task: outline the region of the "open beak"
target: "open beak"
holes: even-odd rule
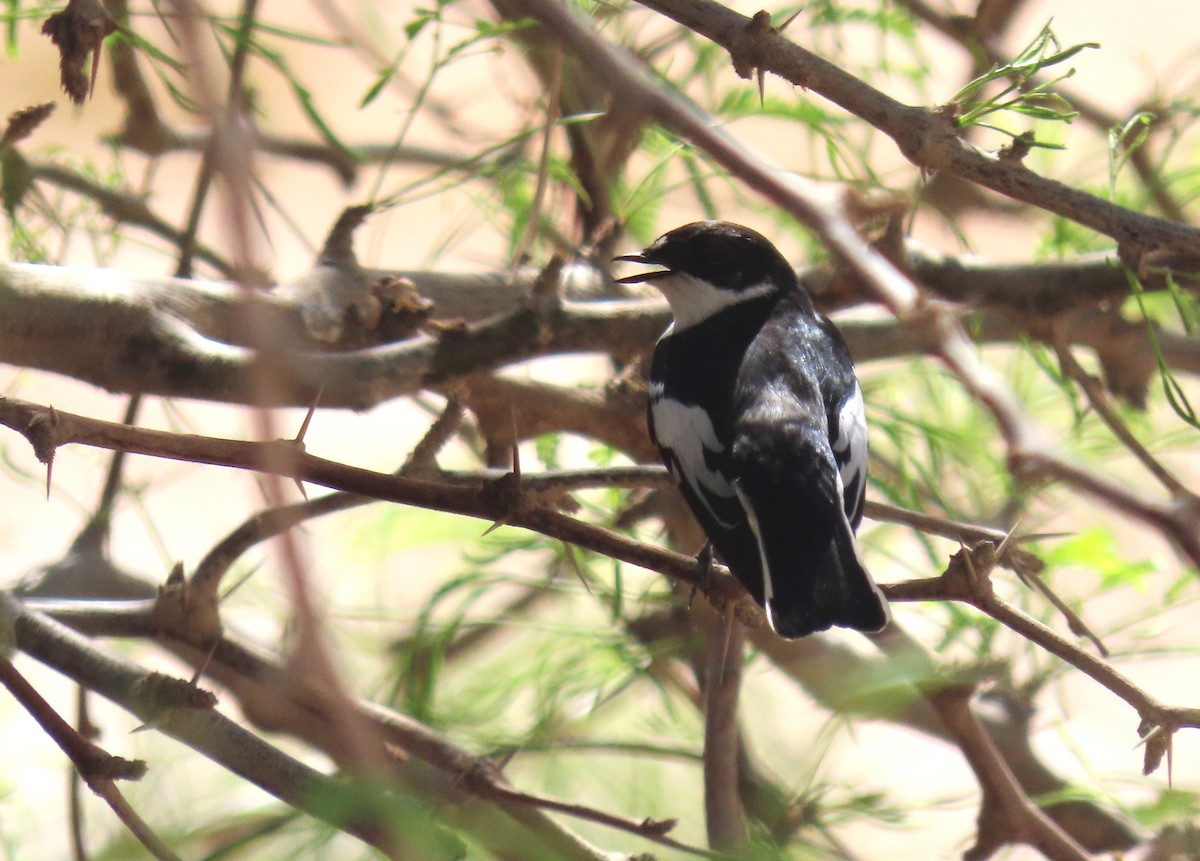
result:
[[[669,275],[671,271],[664,269],[641,272],[615,279],[618,284],[631,284],[648,282]],[[647,259],[643,253],[632,254],[615,257],[613,262],[628,262],[646,265],[653,265],[651,261]]]

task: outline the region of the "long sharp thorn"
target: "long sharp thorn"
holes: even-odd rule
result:
[[[727,613],[723,645],[716,680],[716,685],[719,686],[723,684],[724,674],[729,654],[733,625],[737,623],[732,613]]]

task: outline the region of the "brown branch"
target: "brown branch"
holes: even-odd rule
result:
[[[421,723],[372,702],[358,703],[359,713],[398,755],[388,758],[391,776],[419,797],[435,799],[440,806],[451,800],[443,813],[495,850],[495,840],[510,840],[526,849],[522,857],[574,859],[596,861],[608,857],[591,849],[546,817],[544,811],[557,812],[632,833],[650,841],[704,857],[727,857],[697,849],[667,836],[674,820],[632,819],[592,808],[514,789],[491,760],[468,753]],[[37,605],[92,636],[153,636],[162,645],[230,690],[249,720],[269,731],[290,733],[337,759],[340,750],[330,731],[337,722],[329,710],[328,698],[309,678],[299,678],[281,662],[227,636],[202,648],[188,639],[189,632],[153,629],[153,611],[148,602],[124,602],[126,606],[95,607],[93,602],[64,602]],[[516,820],[525,832],[523,838],[504,837],[513,827],[504,817]],[[440,773],[436,779],[415,767],[414,756]],[[470,801],[471,797],[495,803],[495,807]]]
[[[23,676],[7,658],[0,656],[0,681],[70,759],[83,779],[91,786],[98,781],[127,780],[140,780],[147,772],[146,762],[139,760],[131,761],[108,753],[99,746],[85,738],[53,709],[53,708]]]
[[[507,785],[502,776],[489,765],[475,768],[460,776],[460,782],[481,798],[511,804],[524,805],[572,817],[636,835],[646,840],[696,856],[717,859],[732,859],[738,856],[706,851],[675,840],[667,835],[678,823],[673,819],[658,820],[650,818],[639,820],[613,814],[590,807],[513,789]]]
[[[140,277],[108,271],[0,264],[0,295],[6,312],[0,320],[0,362],[65,374],[110,390],[249,403],[258,362],[245,339],[246,296],[227,284]],[[322,389],[322,407],[365,407],[433,385],[451,384],[463,375],[539,356],[584,351],[614,353],[624,362],[647,352],[670,318],[661,300],[568,301],[554,311],[536,310],[531,298],[537,272],[521,270],[508,285],[503,273],[470,276],[370,271],[373,282],[384,276],[411,280],[419,294],[433,302],[438,319],[464,318],[472,322],[459,332],[387,342],[388,318],[374,331],[347,331],[367,344],[366,348],[335,352],[308,334],[302,305],[280,296],[256,295],[257,310],[276,342],[289,346],[277,363],[274,403],[308,406]],[[1049,267],[977,266],[915,252],[910,257],[922,282],[946,297],[1005,310],[982,315],[978,336],[985,341],[1013,341],[1024,332],[1011,315],[1034,322],[1041,314],[1094,305],[1128,290],[1105,260]],[[1136,400],[1157,366],[1145,326],[1117,325],[1111,317],[1081,314],[1070,318],[1066,338],[1113,358],[1111,366],[1138,371],[1120,393]],[[891,321],[853,320],[842,326],[857,362],[924,352],[929,347],[918,334]],[[1176,370],[1200,374],[1200,339],[1163,332],[1159,338],[1167,363]],[[564,269],[562,286],[569,299],[599,289],[601,278],[596,270],[575,266]],[[817,268],[803,275],[817,292],[827,289],[829,274]]]
[[[153,856],[161,861],[180,861],[179,856],[175,854],[165,842],[155,834],[125,798],[112,781],[100,783],[94,790],[110,807],[122,822],[138,840],[150,851]]]
[[[88,861],[85,838],[85,816],[82,791],[83,783],[76,768],[72,765],[69,769],[68,804],[69,827],[73,861]],[[98,729],[92,724],[89,714],[89,694],[86,688],[76,685],[75,690],[76,718],[75,724],[77,732],[83,737],[90,740],[98,736]]]
[[[885,654],[908,667],[918,689],[938,715],[974,773],[982,791],[976,843],[963,857],[969,861],[983,861],[1004,845],[1026,842],[1054,861],[1081,861],[1089,857],[1086,851],[1030,800],[999,753],[996,746],[970,707],[971,687],[940,682],[928,653],[896,623],[870,638]]]
[[[794,84],[826,98],[893,138],[901,153],[924,172],[946,171],[989,189],[1079,223],[1115,239],[1119,246],[1138,251],[1163,247],[1200,258],[1200,230],[1189,225],[1150,216],[1120,206],[1029,170],[1018,159],[1007,159],[980,150],[963,140],[949,115],[934,110],[902,104],[818,56],[793,43],[769,26],[762,26],[712,0],[642,0],[644,4],[728,50],[740,75],[748,78],[756,68],[772,72]],[[667,120],[661,110],[654,111],[660,121]]]
[[[391,817],[372,817],[364,810],[345,820],[323,800],[348,790],[345,780],[330,778],[285,754],[214,710],[215,697],[184,682],[146,671],[128,660],[102,653],[80,635],[44,615],[26,607],[6,593],[0,591],[0,608],[13,619],[17,648],[126,709],[154,729],[180,741],[283,802],[368,843],[393,858],[398,838]]]
[[[1078,362],[1060,334],[1056,332],[1052,344],[1065,377],[1075,382],[1084,393],[1089,403],[1113,434],[1142,465],[1175,499],[1197,505],[1200,501],[1175,475],[1158,461],[1135,436],[1117,414],[1107,397],[1100,382],[1086,371]]]
[[[57,446],[74,443],[277,474],[367,497],[452,512],[493,522],[503,518],[508,522],[700,586],[717,607],[731,607],[752,628],[762,624],[761,613],[731,577],[717,576],[706,582],[694,559],[657,548],[521,500],[514,510],[497,511],[495,496],[487,490],[493,482],[443,483],[386,475],[339,464],[301,452],[287,442],[257,443],[161,432],[95,420],[11,399],[0,400],[0,422],[26,435],[41,460],[49,459]],[[925,600],[941,596],[933,580],[883,587],[892,600]],[[278,515],[283,523],[303,514],[304,502]],[[638,482],[654,476],[640,467],[632,475]],[[351,503],[324,499],[318,505],[335,507]],[[226,565],[231,558],[225,548],[218,555]],[[252,537],[263,534],[255,527],[246,527]],[[959,537],[969,537],[975,530],[958,530]],[[230,546],[243,546],[239,537]],[[1085,473],[1087,480],[1102,481]]]
[[[964,548],[951,559],[951,563],[943,574],[935,578],[891,584],[887,591],[890,600],[956,600],[970,604],[1016,632],[1026,639],[1078,669],[1132,707],[1145,722],[1170,729],[1200,726],[1200,710],[1165,706],[1104,661],[1065,640],[1048,627],[998,598],[993,592],[990,575],[995,562],[995,546],[987,541],[970,548]]]
[[[991,413],[1008,448],[1010,467],[1017,476],[1055,478],[1155,528],[1171,539],[1195,566],[1200,566],[1200,539],[1193,510],[1151,500],[1073,464],[1044,445],[1037,427],[1025,416],[1016,398],[983,363],[953,314],[923,301],[915,285],[856,234],[841,205],[793,176],[785,183],[771,165],[746,151],[711,125],[695,108],[651,79],[630,57],[608,45],[572,11],[550,0],[519,0],[523,10],[559,35],[584,60],[607,70],[607,84],[625,100],[632,100],[667,126],[692,140],[739,180],[785,210],[814,231],[848,273],[852,274],[954,372],[968,393]],[[1200,254],[1200,230],[1131,213],[1100,200],[1101,206],[1088,212],[1105,214],[1106,224],[1097,228],[1140,246],[1153,245]],[[899,112],[906,115],[919,110],[903,107],[809,53],[798,50],[792,59],[803,58],[807,72],[801,82],[820,90],[816,83],[837,80],[863,109],[871,108],[867,121],[883,126]],[[693,0],[683,12],[697,27],[696,10],[705,10],[726,23],[719,33],[728,39],[746,31],[747,20],[709,0]],[[1083,194],[1063,186],[1049,210],[1061,211],[1060,202]],[[776,33],[754,34],[768,45],[789,45]],[[733,54],[745,58],[746,47],[740,43]],[[765,65],[756,54],[754,66]]]
[[[899,4],[905,8],[916,18],[932,27],[959,44],[971,55],[981,55],[985,62],[997,66],[1003,65],[1008,61],[997,46],[1003,34],[995,31],[981,32],[977,21],[960,16],[944,15],[920,0],[899,0]],[[1147,146],[1143,145],[1131,154],[1130,163],[1162,213],[1172,221],[1183,222],[1188,219],[1180,202],[1170,193],[1149,156]],[[1060,82],[1054,88],[1080,116],[1083,120],[1105,135],[1125,122],[1126,118],[1115,114],[1089,97]],[[1038,75],[1028,81],[1030,87],[1038,86],[1044,79]],[[1161,117],[1149,129],[1153,132],[1162,128]],[[976,70],[981,73],[985,69],[977,62]],[[1159,96],[1158,101],[1170,103],[1168,99]]]
[[[957,735],[952,734],[933,703],[918,690],[917,683],[925,682],[930,690],[949,682],[925,656],[914,667],[904,651],[882,650],[883,661],[866,657],[857,649],[834,638],[813,637],[797,641],[782,641],[767,630],[750,632],[754,645],[821,706],[841,715],[888,721],[949,744],[958,745]],[[1060,794],[1069,784],[1050,770],[1032,749],[1026,703],[1022,701],[1002,709],[988,709],[979,719],[1028,797]],[[1091,802],[1071,800],[1046,804],[1045,813],[1091,852],[1125,851],[1137,844],[1138,838],[1123,821]],[[892,591],[888,600],[900,600]]]
[[[667,551],[519,499],[514,509],[495,494],[492,482],[469,486],[389,475],[352,467],[307,454],[288,441],[258,443],[155,431],[87,418],[9,398],[0,398],[0,423],[27,436],[39,458],[50,459],[58,446],[74,443],[165,458],[258,471],[379,499],[475,517],[493,523],[500,520],[692,583],[702,580],[694,558]],[[712,576],[704,592],[717,606],[732,607],[744,622],[754,627],[763,624],[761,612],[731,575]]]
[[[764,629],[755,633],[755,645],[804,686],[818,701],[835,711],[893,720],[939,738],[946,738],[944,724],[918,706],[920,702],[897,704],[894,680],[898,671],[907,679],[914,679],[910,666],[874,666],[855,650],[840,646],[837,641],[819,637],[785,643]],[[268,730],[291,732],[323,750],[329,740],[321,721],[314,722],[314,704],[303,697],[301,688],[273,680],[282,669],[227,637],[210,653],[171,639],[159,640],[195,666],[204,665],[215,679],[235,692],[246,715]],[[163,636],[150,626],[151,608],[147,602],[96,607],[95,602],[63,602],[37,605],[92,636],[146,637]],[[474,761],[411,720],[370,704],[363,704],[391,742],[449,774],[458,775],[469,773]],[[1132,836],[1101,810],[1085,802],[1067,802],[1048,806],[1047,813],[1094,851],[1108,851],[1132,846]],[[1029,748],[1027,728],[991,716],[988,728],[1030,794],[1053,793],[1063,788],[1063,782],[1047,771]],[[656,636],[670,638],[678,634],[660,620],[650,625]],[[280,709],[281,703],[296,701],[296,713]],[[876,704],[870,696],[886,692]]]
[[[6,657],[0,656],[0,681],[71,760],[78,774],[91,790],[106,802],[129,831],[160,861],[179,861],[177,857],[128,803],[116,785],[116,780],[140,780],[147,771],[146,762],[139,760],[132,761],[110,754],[87,739],[58,714]]]
[[[190,578],[189,588],[190,600],[206,601],[215,608],[222,580],[232,566],[246,551],[264,541],[281,534],[307,520],[378,501],[372,497],[344,492],[336,492],[322,497],[269,508],[253,515],[215,545],[197,565]],[[452,400],[415,448],[397,474],[407,476],[440,474],[436,467],[436,455],[455,431],[462,417],[462,407]]]
[[[740,856],[745,854],[748,843],[747,827],[739,791],[742,747],[737,718],[741,687],[745,631],[733,618],[713,617],[707,627],[703,652],[704,736],[704,770],[705,810],[709,845],[716,850]]]
[[[288,444],[261,444],[164,433],[93,420],[9,399],[0,401],[0,421],[25,433],[43,458],[58,445],[77,442],[165,457],[188,459],[240,468],[271,471],[355,493],[469,515],[494,522],[502,513],[509,522],[696,584],[702,582],[695,560],[631,540],[611,532],[538,507],[519,505],[514,512],[497,512],[485,486],[447,485],[374,473],[337,464],[299,452]],[[1022,630],[1032,639],[1113,689],[1131,697],[1130,702],[1145,716],[1166,716],[1167,711],[1112,674],[1105,664],[1069,644],[1046,636],[1034,627],[1005,614],[1005,624],[1026,625]],[[945,581],[933,580],[883,586],[890,600],[975,600],[968,591],[947,591]],[[718,576],[703,588],[717,606],[733,605],[736,611],[753,623],[761,624],[760,615],[731,577]],[[1175,710],[1169,719],[1176,725],[1191,725],[1191,716]],[[1005,610],[992,608],[992,612],[1004,614]]]

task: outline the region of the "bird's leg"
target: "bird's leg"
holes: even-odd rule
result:
[[[689,594],[688,609],[691,609],[697,592],[702,590],[707,592],[711,584],[713,570],[714,554],[713,546],[711,541],[706,541],[696,557],[699,567],[698,577]]]

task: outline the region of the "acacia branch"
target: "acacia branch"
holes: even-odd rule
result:
[[[551,0],[520,0],[527,13],[558,34],[579,55],[606,72],[608,85],[625,100],[633,99],[665,126],[690,139],[739,180],[805,224],[819,237],[842,267],[853,276],[955,374],[967,393],[990,412],[1007,447],[1010,468],[1019,478],[1054,478],[1156,529],[1173,542],[1194,566],[1200,567],[1200,518],[1194,506],[1149,499],[1127,487],[1082,468],[1051,449],[1014,395],[983,362],[953,313],[926,301],[916,286],[855,232],[842,204],[794,176],[784,177],[779,170],[714,127],[709,119],[688,102],[653,79],[629,55],[610,46],[571,10]],[[823,60],[792,46],[776,33],[755,31],[753,37],[786,52],[792,61],[804,60],[807,75],[798,81],[820,92],[835,80],[844,99],[856,105],[868,121],[879,126],[922,111],[900,105]],[[1200,230],[1143,216],[1102,201],[1090,213],[1104,212],[1109,233],[1139,246],[1155,245],[1200,255]],[[681,14],[711,38],[701,21],[723,20],[720,36],[733,40],[746,32],[747,20],[709,0],[689,0],[680,6]],[[1063,187],[1062,196],[1078,200],[1082,193]],[[966,153],[965,145],[951,134],[954,150]],[[765,68],[769,59],[756,56],[753,66]],[[668,0],[674,10],[678,0]],[[1060,211],[1057,201],[1050,211]]]
[[[0,264],[0,362],[64,374],[112,390],[248,404],[255,390],[256,352],[240,338],[246,297],[229,284],[142,277],[102,270]],[[275,295],[257,296],[258,310],[276,342],[289,345],[277,363],[274,404],[308,406],[321,389],[323,406],[361,408],[532,357],[575,352],[603,352],[627,358],[646,354],[670,317],[661,300],[567,301],[552,310],[539,309],[530,300],[536,273],[524,269],[507,285],[503,273],[460,277],[420,272],[386,274],[411,279],[420,294],[433,302],[437,318],[471,320],[463,329],[387,342],[380,331],[366,348],[336,351],[312,338],[303,326],[303,305]],[[986,342],[1009,342],[1023,334],[1017,319],[1035,320],[1038,313],[1090,306],[1128,287],[1105,261],[1083,261],[1069,266],[985,267],[925,256],[912,257],[922,283],[953,299],[1005,310],[982,315],[978,336]],[[1064,321],[1067,341],[1097,350],[1109,367],[1121,369],[1122,394],[1136,399],[1156,371],[1155,354],[1144,325],[1119,325],[1110,318],[1082,312]],[[916,333],[892,321],[848,320],[842,328],[857,362],[922,353],[928,346]],[[1167,365],[1182,372],[1200,373],[1200,339],[1163,332],[1157,336]],[[597,271],[571,266],[564,272],[568,295],[585,295],[602,284]],[[818,292],[829,279],[815,270],[805,277]]]
[[[6,657],[0,656],[0,681],[23,706],[70,759],[78,775],[94,793],[103,798],[125,826],[160,861],[179,861],[177,857],[128,803],[116,785],[116,780],[139,780],[146,774],[147,764],[140,760],[131,761],[110,754],[84,737],[54,710],[51,706]]]
[[[983,861],[1004,845],[1027,842],[1053,861],[1085,861],[1088,854],[1028,797],[970,706],[971,686],[948,684],[938,677],[928,653],[898,625],[892,625],[871,638],[881,651],[915,671],[916,687],[939,716],[976,776],[982,791],[976,843],[963,857],[968,861]]]
[[[105,632],[98,624],[97,619],[104,618],[103,624],[108,625],[107,633],[121,634],[128,636],[140,631],[142,636],[153,632],[154,628],[145,621],[150,617],[149,607],[144,606],[135,613],[126,612],[114,617],[112,611],[88,605],[81,614],[77,613],[72,617],[75,622],[89,625],[94,633]],[[639,549],[640,557],[650,567],[679,575],[691,575],[695,567],[694,560],[642,545]],[[575,521],[577,530],[575,534],[580,544],[621,558],[621,554],[613,552],[613,548],[608,543],[612,534],[605,531]],[[237,444],[232,441],[220,440],[210,440],[211,447],[223,451],[227,460],[239,459],[228,457],[231,451],[240,450],[240,460],[255,460],[247,453],[257,451],[260,457],[273,449],[270,445],[247,443]],[[32,414],[42,420],[32,422],[34,426],[47,422],[57,422],[60,430],[65,429],[76,434],[80,427],[86,426],[86,419],[82,424],[68,414],[55,413],[56,418],[51,419],[49,411],[42,411]],[[913,598],[924,600],[932,598],[940,599],[948,597],[942,589],[935,593],[913,594],[907,583],[894,587],[884,586],[891,600],[903,600]],[[469,497],[453,497],[460,501],[464,498],[472,500],[471,505],[477,511],[489,510],[481,502],[480,497],[487,497],[479,484],[454,489],[468,491]],[[146,437],[139,446],[143,449],[163,446],[165,442],[164,437],[168,438],[173,435],[162,435],[155,432],[142,431],[141,435]],[[306,466],[311,467],[312,463],[305,463],[306,455],[301,455],[290,446],[282,448],[292,456],[302,458],[292,470],[295,474],[304,474]],[[133,437],[138,436],[139,429],[116,425],[109,428],[90,428],[98,433],[114,433],[118,427],[133,432]],[[315,734],[314,739],[321,739],[321,745],[329,743],[328,734],[309,727]],[[199,452],[199,445],[205,438],[186,437],[194,448],[193,454]],[[219,650],[212,658],[218,665],[231,662],[228,657],[223,657]],[[409,734],[404,736],[404,749],[412,749],[415,740]],[[634,476],[640,480],[653,477],[640,470],[634,470]],[[273,685],[267,685],[272,692],[271,696],[277,700],[279,688]],[[0,413],[6,407],[10,406],[12,402],[0,402]],[[197,661],[202,661],[205,653],[201,651],[194,656]],[[449,757],[449,752],[439,753],[435,752],[430,756]],[[402,483],[400,487],[410,489],[418,485]],[[376,478],[395,480],[392,476],[379,476]],[[685,567],[675,568],[676,560]],[[222,677],[227,684],[236,684],[226,678]],[[211,462],[217,459],[210,456],[205,459]],[[1068,644],[1066,649],[1079,651]],[[455,481],[461,481],[466,477],[458,476]],[[38,432],[34,432],[34,438],[41,438]],[[733,589],[738,589],[737,585],[730,583]],[[552,528],[546,534],[555,534]],[[356,479],[357,483],[370,486]],[[264,708],[267,701],[261,701]],[[459,513],[470,513],[468,510]],[[254,710],[247,708],[248,713]],[[450,762],[452,758],[443,761]]]
[[[515,789],[491,759],[474,756],[420,722],[377,704],[363,701],[358,704],[358,713],[393,752],[387,758],[390,775],[408,792],[442,806],[444,818],[457,824],[502,857],[506,857],[503,845],[524,846],[524,856],[572,861],[600,861],[608,856],[590,847],[544,814],[554,812],[625,831],[655,843],[704,857],[726,857],[694,848],[669,836],[675,820],[633,819],[589,807]],[[151,601],[108,602],[72,602],[38,602],[38,609],[91,636],[149,637],[232,692],[246,718],[267,732],[287,732],[337,759],[340,745],[331,738],[337,721],[330,711],[327,696],[309,679],[300,677],[277,659],[228,635],[212,643],[199,642],[186,626],[166,631],[160,626]],[[417,767],[413,757],[433,768],[434,773]]]
[[[981,186],[1071,220],[1109,236],[1135,253],[1157,248],[1170,249],[1200,258],[1200,228],[1133,211],[1065,184],[1034,173],[1017,160],[982,151],[963,139],[950,114],[902,104],[824,59],[800,47],[766,24],[746,17],[712,0],[641,0],[646,5],[728,50],[740,76],[748,78],[759,69],[777,74],[789,82],[828,99],[892,138],[902,154],[923,171],[946,171]]]
[[[7,593],[0,591],[0,607],[12,621],[18,649],[121,706],[149,725],[187,745],[284,802],[363,840],[391,856],[395,841],[388,824],[364,818],[338,822],[330,819],[331,808],[319,801],[346,789],[345,783],[326,776],[288,756],[212,709],[214,698],[187,685],[147,671],[125,659],[101,653],[83,637],[42,614],[28,609]]]

